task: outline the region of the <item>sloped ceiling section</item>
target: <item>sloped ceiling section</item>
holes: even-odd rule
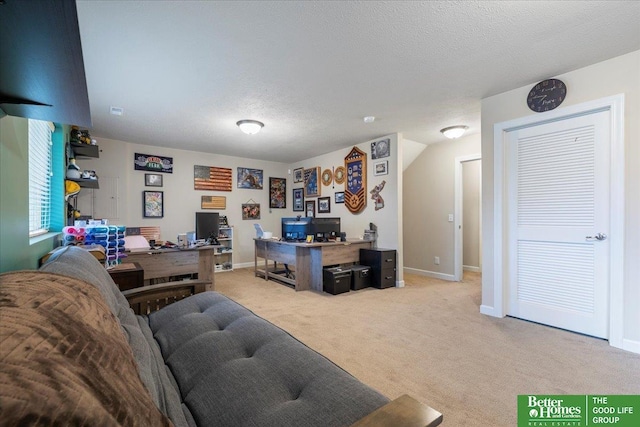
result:
[[[91,127],[91,118],[75,0],[5,0],[0,2],[0,109],[9,115],[87,127]]]

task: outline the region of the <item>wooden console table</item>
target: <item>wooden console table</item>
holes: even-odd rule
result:
[[[292,285],[296,291],[309,290],[323,291],[323,276],[322,272],[323,266],[359,262],[361,248],[368,249],[372,247],[372,241],[354,240],[343,242],[309,243],[286,242],[268,239],[262,239],[254,238],[255,243],[254,266],[254,272],[256,276],[262,276],[267,280],[271,278]],[[274,272],[276,268],[269,270],[269,260],[273,260],[277,267],[277,263],[287,264],[295,268],[295,279],[287,278]],[[258,258],[264,258],[264,268],[259,268]]]
[[[128,263],[132,262],[137,263],[144,269],[144,280],[148,280],[180,275],[198,273],[198,280],[210,282],[210,284],[206,286],[206,290],[214,290],[215,285],[214,280],[214,253],[216,246],[203,246],[201,247],[182,249],[173,249],[143,250],[127,252],[127,256],[123,261]]]

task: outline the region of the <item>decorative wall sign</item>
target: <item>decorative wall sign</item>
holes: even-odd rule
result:
[[[367,159],[366,153],[354,146],[351,151],[345,158],[346,177],[345,196],[345,204],[348,210],[353,213],[359,213],[365,209],[367,200],[366,197]]]
[[[555,79],[548,79],[540,82],[531,89],[527,97],[527,104],[532,111],[541,112],[552,110],[558,107],[564,100],[567,94],[567,87],[561,80]]]
[[[242,220],[255,220],[260,219],[260,204],[256,203],[246,203],[242,205]]]
[[[320,197],[322,198],[318,198],[318,213],[330,213],[330,197]]]
[[[315,217],[315,200],[307,200],[305,203],[305,216],[308,217]]]
[[[299,189],[293,189],[293,211],[304,211],[304,206],[303,202],[304,198],[303,193],[303,189],[301,188],[297,188]]]
[[[333,180],[333,172],[329,169],[325,169],[322,173],[322,181],[323,185],[328,186],[330,185]]]
[[[344,183],[345,179],[345,169],[343,166],[339,166],[335,169],[334,176],[334,181],[336,184],[340,184]]]
[[[269,177],[269,192],[270,208],[286,208],[286,178],[277,178]]]
[[[213,167],[194,165],[194,190],[220,191],[232,191],[232,169],[229,168]]]
[[[305,197],[316,197],[321,195],[320,176],[320,167],[313,167],[315,168],[305,169],[304,172],[304,189]]]
[[[158,187],[162,187],[163,185],[163,176],[160,174],[145,174],[145,186]]]
[[[254,189],[263,189],[263,170],[258,169],[244,168],[238,167],[237,178],[237,188]]]
[[[388,161],[384,160],[386,161],[382,161],[374,163],[374,176],[385,175],[389,174],[388,173]]]
[[[171,173],[173,172],[173,158],[169,157],[156,156],[138,153],[134,153],[134,170],[140,170],[156,172]]]
[[[226,209],[226,196],[201,196],[201,209],[211,209],[222,210]]]
[[[297,168],[293,170],[294,182],[295,183],[305,182],[304,181],[304,168]]]
[[[372,159],[377,159],[391,156],[390,155],[390,139],[388,138],[382,140],[371,143]]]
[[[384,208],[384,201],[380,194],[386,183],[387,182],[383,180],[380,184],[376,185],[370,192],[371,196],[371,199],[374,200],[375,208],[376,211],[381,209]]]
[[[148,218],[163,218],[163,191],[143,191],[143,217]]]

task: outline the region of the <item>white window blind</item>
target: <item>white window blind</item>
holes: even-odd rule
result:
[[[29,237],[40,235],[49,231],[51,215],[51,187],[52,165],[52,140],[51,136],[54,129],[53,123],[29,119],[29,233]]]

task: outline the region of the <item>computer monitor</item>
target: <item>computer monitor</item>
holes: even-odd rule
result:
[[[317,218],[312,218],[311,225],[311,232],[314,236],[315,240],[320,242],[329,240],[333,240],[340,237],[340,233],[341,231],[340,226],[341,222],[339,217],[331,217],[327,218],[323,217]]]
[[[201,240],[208,240],[210,244],[213,241],[217,241],[219,230],[219,213],[205,212],[196,212],[195,216],[196,228],[196,239]]]
[[[282,238],[287,241],[301,241],[305,240],[307,235],[311,234],[310,226],[311,222],[311,217],[298,217],[284,217],[281,219],[282,229]]]

